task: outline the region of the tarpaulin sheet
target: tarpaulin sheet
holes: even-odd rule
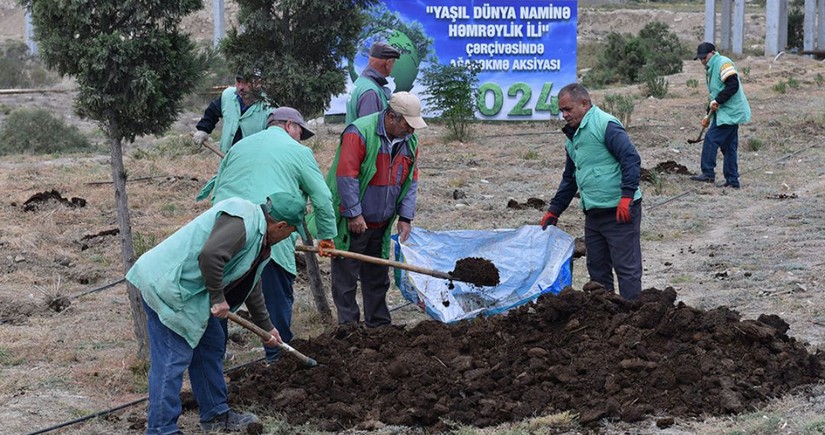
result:
[[[548,293],[557,294],[572,282],[571,263],[574,246],[574,238],[553,225],[543,231],[540,226],[528,225],[517,229],[430,231],[415,226],[405,244],[395,244],[396,261],[443,272],[453,271],[457,260],[468,257],[479,257],[492,261],[499,271],[500,283],[493,287],[479,287],[459,281],[449,281],[424,274],[399,269],[395,270],[396,283],[406,299],[414,303],[422,302],[428,315],[437,320],[448,323],[483,315],[488,316],[497,314],[530,301],[535,301],[539,295]]]

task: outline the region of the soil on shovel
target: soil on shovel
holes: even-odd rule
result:
[[[634,422],[653,415],[663,418],[699,417],[743,412],[802,385],[822,381],[824,353],[809,354],[803,344],[787,336],[788,324],[775,315],[761,315],[758,320],[741,320],[738,313],[725,307],[704,311],[675,302],[675,290],[644,289],[640,301],[629,302],[597,286],[591,291],[576,291],[568,288],[555,297],[542,297],[537,304],[524,305],[504,315],[447,325],[429,320],[409,329],[397,326],[370,329],[353,326],[343,327],[309,341],[294,340],[291,345],[320,362],[318,367],[306,369],[287,356],[273,366],[254,365],[231,373],[230,400],[235,406],[270,409],[294,424],[314,423],[326,430],[334,431],[380,423],[423,427],[432,431],[445,431],[444,420],[481,427],[564,411],[576,412],[582,425],[596,426],[602,418]]]
[[[500,282],[500,276],[497,267],[489,260],[478,257],[468,257],[457,260],[454,270],[449,274],[459,281],[467,282],[479,287],[484,286],[497,286]]]

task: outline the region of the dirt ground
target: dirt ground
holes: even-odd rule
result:
[[[573,291],[517,309],[505,316],[448,326],[429,321],[393,289],[389,297],[396,327],[379,330],[337,329],[321,324],[302,273],[296,282],[295,347],[320,362],[319,368],[303,369],[289,359],[269,368],[257,365],[230,374],[231,401],[262,416],[266,433],[584,433],[824,433],[825,389],[822,384],[822,357],[825,308],[822,279],[825,225],[825,142],[825,63],[786,54],[777,59],[753,56],[736,59],[753,111],[753,122],[740,129],[740,191],[690,182],[688,173],[697,172],[701,146],[686,143],[698,135],[705,101],[700,62],[686,62],[683,73],[669,76],[669,93],[664,99],[638,99],[628,130],[650,175],[644,183],[643,251],[646,289],[644,302],[631,305],[598,290],[581,291],[588,281],[583,258],[575,261]],[[140,399],[146,396],[146,377],[135,367],[133,329],[124,285],[81,296],[85,292],[123,278],[107,149],[81,156],[7,156],[0,161],[0,316],[0,417],[5,433],[28,433]],[[420,193],[415,225],[433,230],[513,228],[537,224],[543,213],[530,205],[551,199],[561,175],[564,155],[558,121],[475,125],[470,140],[445,142],[445,128],[435,123],[421,133]],[[154,245],[207,207],[193,198],[217,167],[218,159],[206,151],[187,153],[187,137],[203,108],[192,105],[165,138],[142,138],[125,151],[132,225],[140,244]],[[582,38],[597,38],[616,22],[637,23],[661,15],[687,40],[696,40],[696,13],[610,10],[581,16]],[[144,402],[95,420],[68,426],[59,433],[134,434],[144,430]],[[70,113],[72,93],[0,95],[0,106],[49,108],[102,142],[98,128]],[[318,123],[318,136],[309,141],[323,170],[329,167],[342,125]],[[229,366],[260,358],[258,339],[232,326],[230,349],[236,356]],[[577,238],[583,234],[583,217],[575,202],[560,218],[559,227]],[[592,92],[597,106],[608,93],[640,96],[637,85]],[[188,409],[181,418],[182,430],[197,433],[197,412]],[[62,295],[71,303],[58,313],[47,305]],[[800,85],[781,94],[773,87],[792,78]],[[328,289],[328,262],[321,260],[323,276]],[[39,194],[44,201],[25,202]]]

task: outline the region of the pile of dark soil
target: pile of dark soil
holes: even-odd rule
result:
[[[454,269],[450,274],[457,280],[467,282],[479,287],[486,286],[497,286],[500,282],[500,277],[499,270],[492,261],[478,257],[468,257],[457,260]]]
[[[568,289],[555,297],[542,297],[537,304],[522,306],[506,315],[449,325],[427,320],[412,328],[390,327],[371,329],[345,326],[310,341],[296,340],[291,344],[321,364],[306,370],[291,358],[272,366],[255,365],[231,374],[230,401],[238,406],[270,407],[296,425],[313,421],[328,431],[379,423],[425,427],[435,431],[445,429],[443,420],[482,427],[560,411],[576,412],[582,425],[594,425],[604,418],[634,422],[651,415],[675,418],[739,413],[801,385],[822,381],[824,354],[809,355],[803,344],[786,335],[788,325],[777,316],[760,316],[759,320],[740,320],[739,314],[723,306],[706,312],[675,302],[675,290],[643,290],[641,301],[629,302],[600,288],[584,292]]]
[[[24,211],[36,211],[43,207],[50,202],[56,203],[71,208],[81,208],[86,206],[86,200],[78,197],[72,197],[70,200],[65,198],[56,190],[52,189],[51,191],[46,191],[35,194],[25,201],[22,207]]]
[[[654,176],[651,172],[655,172],[658,174],[668,174],[689,175],[691,174],[686,166],[679,164],[672,160],[669,160],[664,162],[660,162],[652,171],[645,168],[641,168],[641,180],[647,182],[654,182]]]

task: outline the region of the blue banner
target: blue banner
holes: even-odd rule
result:
[[[397,61],[390,77],[390,90],[412,92],[425,101],[428,91],[419,84],[420,72],[434,62],[442,64],[460,64],[475,63],[480,68],[479,79],[480,98],[476,110],[478,119],[519,121],[559,117],[557,96],[558,90],[565,85],[576,81],[577,1],[497,0],[478,1],[468,0],[386,0],[369,11],[369,19],[359,43],[359,53],[349,65],[348,91],[352,89],[352,82],[367,64],[369,46],[376,40],[387,41],[402,52],[402,57]],[[346,113],[347,94],[333,97],[328,114]]]

